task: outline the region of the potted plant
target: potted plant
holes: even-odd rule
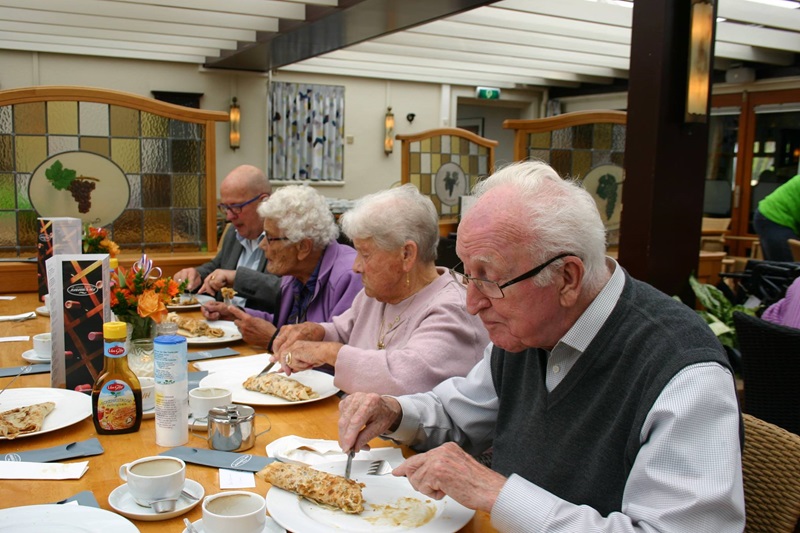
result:
[[[754,316],[757,308],[752,308],[739,304],[734,304],[726,297],[722,291],[712,285],[699,282],[694,276],[690,276],[690,285],[697,299],[702,306],[697,312],[706,322],[725,348],[734,369],[737,373],[740,368],[741,357],[733,319],[734,312],[739,311]]]

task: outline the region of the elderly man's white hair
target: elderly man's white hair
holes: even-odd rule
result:
[[[324,248],[338,237],[339,229],[335,222],[333,215],[324,197],[311,187],[301,185],[281,186],[265,201],[258,206],[258,213],[261,217],[275,222],[291,242],[299,242],[304,239],[311,239],[316,250]]]
[[[590,290],[600,290],[605,279],[606,231],[594,200],[578,181],[561,178],[553,168],[541,161],[526,161],[505,166],[477,184],[473,193],[478,198],[491,189],[502,186],[514,187],[515,195],[524,205],[525,216],[519,218],[520,225],[525,228],[530,238],[529,250],[534,263],[540,263],[562,253],[571,253],[580,257],[585,266],[584,286]],[[533,280],[541,286],[549,284],[554,270],[547,269]]]

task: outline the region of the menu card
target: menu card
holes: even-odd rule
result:
[[[81,242],[82,224],[80,218],[64,217],[53,217],[49,218],[38,218],[37,268],[39,300],[43,301],[44,295],[48,293],[46,265],[46,260],[57,254],[80,254],[82,250]]]
[[[103,324],[111,318],[109,283],[109,256],[105,254],[83,254],[79,255],[55,255],[46,261],[50,299],[50,317],[52,340],[51,387],[66,389],[89,392],[103,367]]]

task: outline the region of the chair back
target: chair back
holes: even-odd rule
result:
[[[745,533],[790,533],[795,531],[800,517],[800,436],[793,434],[753,416],[744,413],[743,418],[745,435],[742,461],[746,514],[746,522]]]
[[[734,312],[734,320],[742,358],[742,372],[744,384],[743,411],[796,434],[800,434],[800,344],[800,329],[782,326],[739,312]]]
[[[728,233],[731,221],[731,218],[702,217],[701,250],[710,251],[723,251],[725,244],[725,235]]]
[[[788,243],[793,257],[794,262],[800,262],[800,240],[794,239],[788,239]]]

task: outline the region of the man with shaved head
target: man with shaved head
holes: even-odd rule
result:
[[[196,268],[186,268],[176,273],[174,277],[177,281],[188,280],[188,288],[197,292],[213,295],[220,299],[219,292],[222,287],[232,287],[237,293],[233,304],[275,313],[278,309],[280,294],[280,278],[266,271],[266,257],[258,246],[263,237],[263,222],[257,211],[259,203],[271,195],[271,186],[265,174],[255,166],[241,165],[232,170],[223,180],[220,187],[220,201],[218,208],[231,226],[225,233],[218,253],[212,260]]]

